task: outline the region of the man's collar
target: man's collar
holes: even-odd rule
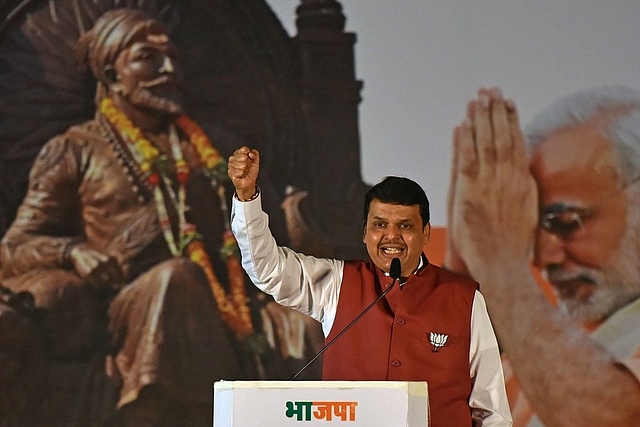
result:
[[[407,277],[400,277],[399,281],[399,285],[401,286],[405,284],[409,279],[412,276],[417,274],[429,264],[428,260],[425,254],[423,253],[422,252],[417,268]],[[389,273],[383,271],[384,275],[388,277],[390,277]]]

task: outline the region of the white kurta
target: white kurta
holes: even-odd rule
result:
[[[245,203],[233,198],[231,218],[232,230],[238,242],[242,258],[242,265],[252,281],[260,290],[273,296],[276,302],[304,313],[321,322],[325,337],[329,335],[335,318],[343,275],[343,260],[313,257],[298,253],[286,247],[278,246],[268,227],[268,215],[262,211],[260,196],[254,200]],[[473,380],[473,386],[469,401],[473,418],[481,427],[504,427],[513,425],[505,389],[504,379],[498,346],[482,294],[476,291],[472,309],[471,324],[471,341],[469,359],[470,376]]]

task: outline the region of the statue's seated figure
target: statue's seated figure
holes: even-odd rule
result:
[[[31,169],[28,191],[15,219],[2,240],[0,266],[2,285],[13,295],[24,291],[33,296],[43,351],[52,362],[93,364],[94,369],[84,373],[82,380],[86,398],[99,389],[104,410],[90,414],[97,426],[96,417],[108,418],[118,425],[211,425],[212,383],[218,379],[278,378],[289,374],[280,362],[285,358],[298,359],[301,365],[323,342],[313,321],[279,309],[246,282],[234,250],[235,243],[228,229],[226,163],[198,125],[185,114],[181,105],[181,76],[173,45],[164,25],[136,10],[122,9],[106,12],[80,40],[79,51],[98,82],[95,119],[72,127],[47,142]],[[304,340],[312,338],[316,348]]]

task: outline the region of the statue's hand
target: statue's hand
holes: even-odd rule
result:
[[[78,275],[85,280],[87,284],[97,289],[101,289],[110,288],[119,289],[124,282],[124,276],[121,268],[116,259],[92,248],[87,243],[78,243],[70,251],[69,257]]]
[[[315,352],[317,348],[321,348],[323,343],[323,339],[317,322],[310,317],[298,312],[280,305],[274,302],[268,302],[265,306],[262,312],[263,323],[267,339],[271,347],[279,351],[284,359],[291,357],[295,359],[301,360],[310,352]]]

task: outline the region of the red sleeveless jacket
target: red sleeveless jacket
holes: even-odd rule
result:
[[[409,279],[402,289],[396,284],[388,294],[323,354],[323,380],[362,380],[427,381],[432,427],[470,427],[472,423],[468,399],[472,388],[469,361],[471,329],[471,314],[477,283],[429,264]],[[371,263],[346,261],[335,321],[326,343],[339,333],[379,295],[392,280]],[[431,341],[431,333],[448,335],[446,343],[436,351]]]

